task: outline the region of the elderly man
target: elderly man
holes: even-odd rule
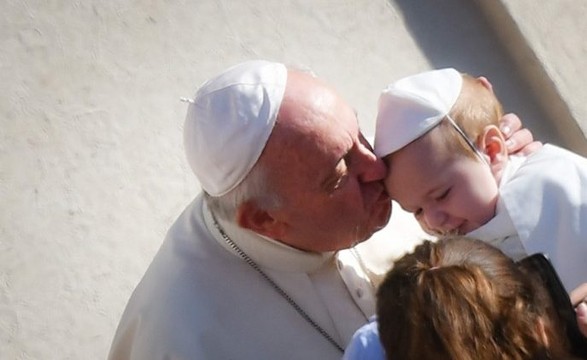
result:
[[[386,172],[384,164],[374,154],[359,129],[355,112],[333,89],[307,73],[288,69],[282,64],[260,61],[251,61],[232,67],[203,85],[190,103],[185,126],[185,142],[188,160],[203,189],[171,228],[164,243],[129,301],[115,336],[109,359],[339,359],[352,334],[374,314],[374,296],[370,276],[373,268],[368,247],[361,243],[387,224],[391,211],[391,204],[381,182]],[[517,139],[528,139],[527,132],[520,132]],[[378,248],[379,255],[385,254],[386,248]]]

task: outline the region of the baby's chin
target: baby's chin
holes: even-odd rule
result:
[[[422,226],[422,230],[429,235],[437,237],[458,236],[462,236],[467,234],[473,230],[468,231],[464,229],[458,228],[456,228],[452,230],[433,230]]]

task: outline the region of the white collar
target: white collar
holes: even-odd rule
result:
[[[221,218],[217,218],[217,222],[229,238],[244,252],[254,261],[260,266],[274,270],[290,272],[300,272],[311,273],[317,270],[321,267],[328,261],[333,259],[335,252],[326,252],[322,253],[310,252],[299,250],[272,239],[242,228],[235,224]],[[205,199],[203,202],[203,209],[204,221],[209,231],[217,242],[227,250],[235,255],[241,257],[227,243],[220,232],[214,224],[214,218],[207,205]]]
[[[527,157],[522,155],[510,155],[507,162],[501,177],[499,185],[500,190],[510,179],[517,171],[525,161],[526,161]]]
[[[499,186],[500,194],[498,198],[494,217],[487,222],[487,223],[467,234],[468,236],[486,241],[491,241],[497,239],[502,239],[513,234],[517,233],[517,231],[512,220],[509,215],[504,199],[501,193],[502,188],[510,179],[524,162],[527,158],[523,156],[510,156],[502,174]]]
[[[485,224],[473,231],[467,234],[467,236],[479,239],[485,241],[492,242],[496,239],[502,239],[516,233],[515,227],[507,211],[504,201],[500,196],[497,201],[496,208],[496,213],[494,217]]]

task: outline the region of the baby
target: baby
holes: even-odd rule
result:
[[[389,169],[385,182],[388,193],[401,207],[414,215],[424,230],[435,235],[467,235],[487,242],[499,248],[515,260],[532,253],[541,252],[548,254],[567,289],[571,290],[584,281],[587,273],[587,159],[553,145],[546,145],[529,157],[514,156],[508,157],[504,139],[497,125],[503,111],[489,81],[483,77],[475,78],[460,73],[454,69],[443,69],[422,73],[404,78],[388,86],[381,94],[375,136],[375,153],[384,159]]]

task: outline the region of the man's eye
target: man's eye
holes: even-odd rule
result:
[[[413,214],[417,219],[421,216],[423,212],[422,208],[420,208],[416,210],[413,213]]]
[[[337,190],[343,186],[346,182],[348,178],[348,175],[346,174],[339,177],[334,184],[332,188],[333,191]]]

